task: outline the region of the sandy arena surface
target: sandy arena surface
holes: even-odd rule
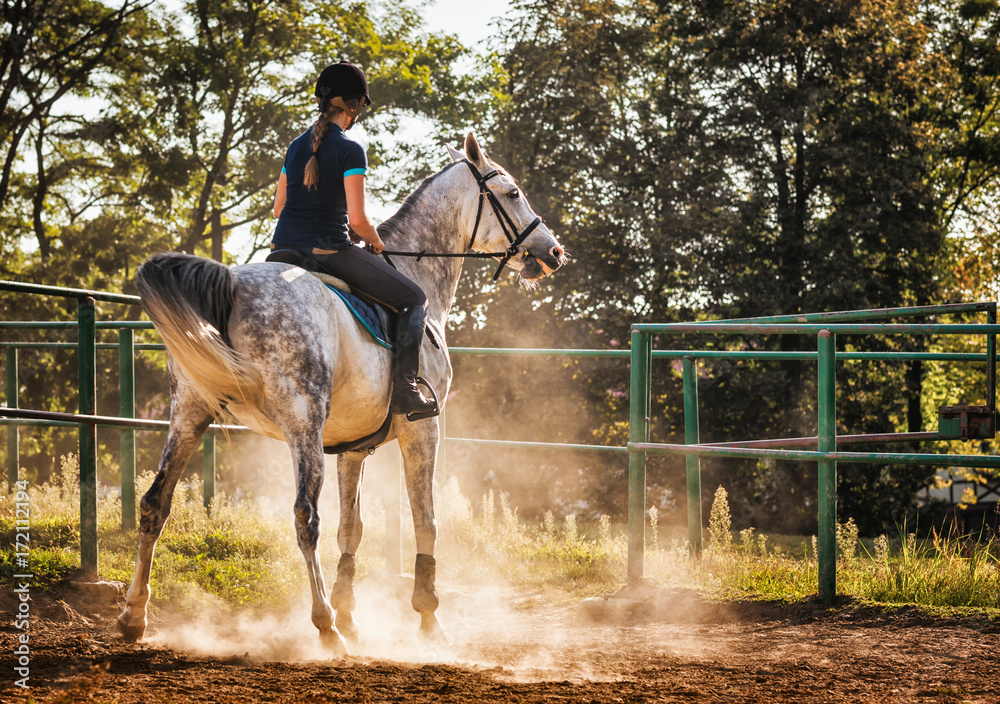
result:
[[[96,603],[66,588],[33,596],[29,692],[35,702],[210,703],[294,702],[1000,702],[1000,623],[982,617],[931,619],[910,609],[881,614],[845,603],[829,611],[809,602],[783,607],[766,604],[702,604],[695,596],[659,591],[655,609],[634,601],[588,602],[583,605],[554,607],[538,596],[443,592],[440,615],[452,643],[433,647],[414,637],[418,619],[406,605],[375,589],[368,594],[360,583],[358,616],[362,639],[345,659],[329,659],[320,648],[304,603],[287,613],[226,618],[209,609],[182,617],[158,614],[141,644],[126,643],[116,633],[113,620],[122,603]],[[15,687],[11,667],[6,665],[0,692],[1,701],[26,702],[26,692]],[[0,630],[4,661],[10,664],[18,632],[8,616]],[[8,593],[1,604],[9,616],[13,606]]]

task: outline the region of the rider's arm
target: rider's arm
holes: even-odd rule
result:
[[[348,217],[350,229],[371,246],[376,254],[381,252],[384,248],[384,244],[378,234],[373,222],[366,212],[365,197],[365,174],[353,174],[344,177],[344,185],[347,203]]]
[[[273,213],[275,218],[279,217],[285,203],[286,195],[287,180],[285,172],[283,168],[278,181],[274,202]]]

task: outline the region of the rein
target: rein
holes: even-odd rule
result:
[[[473,173],[479,187],[480,195],[475,224],[467,251],[463,253],[444,253],[383,250],[382,254],[391,265],[388,255],[416,257],[418,262],[423,257],[444,258],[502,258],[492,280],[496,281],[509,260],[518,253],[518,249],[529,234],[541,224],[541,218],[537,216],[518,234],[516,225],[497,198],[487,187],[487,181],[495,176],[499,175],[499,171],[494,169],[484,174],[480,173],[474,164],[469,159],[462,159]],[[501,252],[469,252],[475,242],[483,211],[483,195],[488,199],[510,245],[507,249]]]

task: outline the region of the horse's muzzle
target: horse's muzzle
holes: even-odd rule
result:
[[[540,279],[556,270],[560,266],[562,262],[555,260],[548,263],[532,255],[528,255],[523,260],[523,267],[519,273],[522,278],[533,281]]]

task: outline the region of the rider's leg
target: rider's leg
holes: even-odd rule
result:
[[[424,319],[425,308],[422,304],[400,309],[397,317],[395,354],[394,359],[393,394],[390,406],[390,414],[406,414],[409,419],[414,420],[437,415],[438,409],[436,400],[426,398],[421,392],[416,383],[419,367],[419,351],[425,326]]]
[[[405,414],[412,420],[438,414],[436,401],[424,397],[416,383],[419,365],[419,351],[423,340],[426,297],[421,288],[381,258],[359,247],[354,246],[332,253],[313,253],[312,257],[333,275],[345,280],[352,288],[397,311],[396,340],[394,362],[393,395],[390,408],[391,414]]]

